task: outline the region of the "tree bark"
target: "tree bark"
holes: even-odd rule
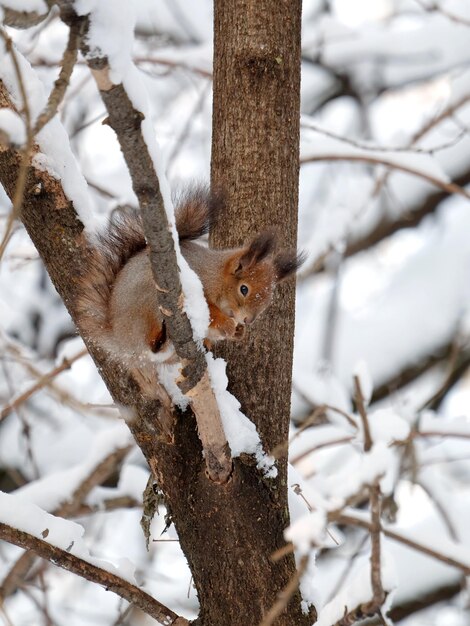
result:
[[[214,10],[214,84],[211,183],[226,194],[227,206],[211,233],[211,245],[218,248],[238,246],[265,227],[276,226],[282,247],[296,247],[299,156],[301,1],[248,0],[242,3],[231,0],[216,0]],[[228,361],[229,388],[240,401],[244,412],[255,422],[266,450],[272,450],[288,438],[295,302],[295,285],[291,282],[278,287],[274,301],[242,342],[217,346],[216,352]],[[282,532],[289,523],[287,500],[287,463],[285,458],[278,463],[279,476],[267,484],[258,477],[258,502],[253,502],[253,521],[262,516],[257,526],[260,545],[244,572],[258,600],[257,604],[240,608],[239,624],[255,623],[276,599],[276,595],[296,573],[292,554],[275,564],[266,557],[284,544]],[[287,610],[275,621],[278,625],[311,624],[313,619],[300,611],[300,593],[292,598]]]

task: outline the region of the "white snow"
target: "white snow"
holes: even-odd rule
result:
[[[129,430],[124,423],[120,422],[111,427],[102,430],[96,434],[86,458],[81,462],[67,469],[50,473],[35,481],[31,482],[15,491],[15,497],[25,503],[32,502],[46,511],[53,511],[63,504],[67,503],[71,496],[82,483],[96,468],[107,457],[115,451],[132,446],[133,440]]]
[[[312,547],[319,547],[323,545],[326,535],[326,514],[322,511],[315,511],[296,520],[285,530],[284,535],[286,541],[291,541],[295,546],[301,556],[307,555],[310,551]]]
[[[20,147],[26,142],[26,132],[24,123],[22,119],[15,111],[3,107],[0,111],[0,136],[3,132],[6,135],[8,140],[12,145]]]
[[[331,626],[340,620],[347,613],[372,600],[372,589],[370,575],[370,564],[365,562],[362,566],[349,581],[337,594],[334,599],[323,607],[319,613],[316,626]],[[394,570],[394,566],[389,556],[382,565],[381,570],[381,580],[383,588],[388,593],[394,590],[397,584]]]
[[[258,462],[257,467],[262,469],[266,477],[275,477],[277,473],[274,460],[263,451],[259,435],[254,424],[240,410],[240,402],[227,390],[228,380],[226,374],[226,363],[222,358],[214,359],[212,353],[206,353],[206,359],[212,385],[219,408],[225,434],[231,449],[232,457],[236,458],[242,453],[254,454]]]
[[[15,495],[0,492],[0,522],[27,533],[92,564],[118,576],[135,585],[134,573],[135,569],[128,559],[119,559],[114,563],[94,557],[90,554],[84,539],[84,527],[74,522],[57,517],[46,512],[36,505],[24,501]]]

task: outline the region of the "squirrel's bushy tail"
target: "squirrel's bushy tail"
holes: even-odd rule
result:
[[[129,259],[147,246],[139,211],[134,209],[125,210],[117,210],[113,213],[106,229],[96,237],[90,255],[89,265],[80,282],[77,309],[81,330],[90,341],[107,348],[112,330],[109,309],[110,300],[116,277]],[[210,192],[208,186],[198,185],[189,188],[177,195],[175,203],[175,219],[180,241],[197,239],[206,234],[214,220],[216,211],[220,208],[223,202],[221,195]]]
[[[224,200],[221,193],[210,191],[208,185],[197,185],[184,190],[175,197],[175,214],[176,226],[179,236],[179,241],[191,240],[195,240],[208,233],[211,226],[214,222],[219,211],[223,208]]]

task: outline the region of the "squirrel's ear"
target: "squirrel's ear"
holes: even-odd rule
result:
[[[238,263],[234,265],[234,274],[238,274],[251,268],[270,254],[271,254],[275,247],[276,243],[276,237],[273,231],[264,231],[256,236],[246,248],[242,249],[241,253],[238,257]]]
[[[276,255],[273,261],[277,282],[280,282],[294,274],[306,260],[306,256],[305,252],[298,252],[295,250],[285,250]]]

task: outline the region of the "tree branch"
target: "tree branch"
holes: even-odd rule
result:
[[[428,547],[382,525],[382,531],[384,535],[394,540],[446,564],[460,569],[466,576],[470,575],[470,567],[457,559],[447,556],[432,548]],[[365,529],[370,532],[372,525],[366,520],[347,514],[340,513],[334,520],[336,523],[357,526]]]
[[[70,368],[73,363],[89,352],[85,348],[72,357],[68,358],[64,358],[60,364],[44,375],[33,385],[14,399],[7,403],[0,412],[0,422],[8,416],[13,411],[23,404],[33,395],[38,391],[49,384],[60,373]]]
[[[132,179],[133,188],[139,202],[150,253],[150,261],[155,282],[159,308],[165,319],[175,350],[183,365],[182,374],[178,384],[182,391],[190,396],[205,454],[208,475],[215,483],[225,483],[231,474],[232,466],[230,451],[223,429],[217,403],[211,386],[204,354],[194,341],[190,321],[183,308],[184,297],[178,267],[174,240],[169,224],[159,180],[142,127],[144,116],[142,112],[136,109],[122,84],[113,84],[110,79],[110,69],[107,58],[94,56],[87,60],[96,82],[109,116],[107,121],[116,134]],[[79,21],[82,25],[81,51],[86,59],[88,50],[86,41],[89,19],[68,15],[66,21]],[[69,4],[65,3],[69,12]]]
[[[456,194],[464,197],[470,200],[470,194],[464,188],[453,182],[446,182],[424,171],[402,164],[395,162],[384,157],[369,155],[355,155],[322,154],[301,158],[301,164],[306,163],[328,161],[343,161],[363,163],[374,165],[381,165],[419,178],[440,189],[448,194]]]
[[[68,43],[64,52],[59,75],[49,96],[46,106],[36,121],[33,133],[35,135],[52,119],[57,112],[59,106],[63,99],[70,80],[71,75],[77,59],[79,36],[79,29],[77,23],[72,23],[70,27]]]
[[[165,626],[183,626],[188,624],[187,620],[179,616],[145,592],[114,574],[103,569],[50,544],[27,533],[14,528],[6,524],[0,523],[0,538],[19,547],[36,552],[39,556],[64,569],[102,586],[106,589],[115,593],[143,611]]]
[[[116,469],[120,465],[130,449],[130,445],[113,451],[100,461],[77,487],[70,497],[53,512],[54,515],[60,517],[70,517],[77,513],[84,501],[86,497],[94,487],[103,483]],[[18,587],[27,575],[33,564],[35,559],[35,554],[31,551],[27,551],[19,557],[3,580],[0,589],[0,599],[8,596],[15,592]]]

